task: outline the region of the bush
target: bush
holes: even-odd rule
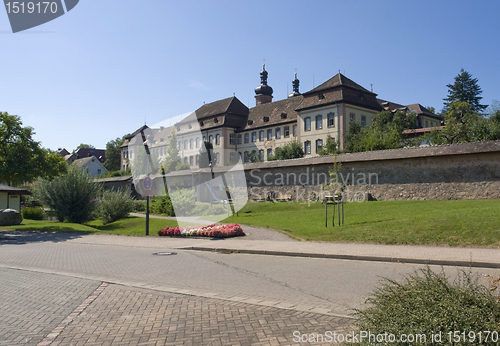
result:
[[[175,191],[171,194],[171,199],[172,203],[175,207],[175,214],[178,216],[182,216],[189,215],[195,207],[194,194],[194,190],[190,189],[180,189]]]
[[[210,205],[209,203],[196,203],[195,207],[194,208],[191,213],[194,215],[199,216],[216,215],[227,214],[228,210],[226,209],[230,208],[230,206],[219,203]],[[228,212],[231,213],[231,211]]]
[[[145,212],[146,210],[146,201],[144,200],[133,200],[133,204],[134,206],[133,211],[136,212]]]
[[[60,222],[65,221],[76,223],[83,223],[94,218],[97,205],[97,197],[100,190],[100,186],[94,182],[92,177],[77,167],[72,165],[64,175],[57,177],[52,180],[46,179],[39,179],[35,184],[34,189],[34,195],[43,205],[52,209]]]
[[[165,196],[158,196],[153,198],[150,202],[150,213],[158,215],[163,214],[169,216],[175,216],[175,214],[169,195]],[[144,201],[144,211],[146,208],[146,201]]]
[[[37,220],[43,220],[45,217],[45,213],[42,207],[27,207],[21,209],[21,214],[24,219]]]
[[[357,329],[375,334],[392,334],[397,337],[402,334],[426,334],[428,345],[439,345],[448,344],[448,333],[458,331],[473,332],[477,333],[483,331],[499,332],[500,312],[500,304],[497,297],[478,281],[478,277],[464,271],[460,272],[457,279],[451,284],[444,273],[437,274],[426,268],[406,277],[402,284],[385,278],[382,284],[367,301],[371,306],[364,310],[357,310]],[[431,335],[435,335],[440,332],[442,336],[442,342],[431,343]],[[483,339],[483,345],[498,345],[492,339],[487,342]],[[375,344],[366,341],[357,345],[370,345]],[[390,345],[410,345],[411,343],[394,343]],[[377,345],[384,345],[390,343],[377,343]],[[477,339],[472,344],[479,344]]]
[[[125,217],[134,210],[134,202],[130,196],[130,190],[128,189],[117,191],[111,191],[107,190],[103,192],[100,202],[99,211],[99,215],[105,225],[106,224],[112,222]]]

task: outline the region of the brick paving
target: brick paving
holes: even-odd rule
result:
[[[303,333],[324,333],[328,331],[347,331],[353,319],[241,303],[161,292],[112,284],[101,293],[92,304],[73,320],[50,345],[243,345],[300,345],[294,341],[293,331],[299,331]],[[316,345],[326,345],[329,343],[319,343]]]
[[[10,346],[15,345],[36,345],[48,334],[99,286],[100,282],[80,279],[56,275],[11,269],[0,268],[0,345]]]

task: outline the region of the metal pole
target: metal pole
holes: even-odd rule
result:
[[[325,206],[325,227],[327,227],[327,201],[326,199],[324,200]]]
[[[335,221],[334,221],[336,209],[336,204],[337,203],[333,202],[333,207],[332,220],[332,224],[334,228],[335,225]]]
[[[146,235],[149,235],[149,194],[146,198]]]
[[[342,200],[342,224],[344,224],[344,205]]]
[[[341,225],[340,210],[340,205],[341,204],[337,203],[338,217],[339,226]]]

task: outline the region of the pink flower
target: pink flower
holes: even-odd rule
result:
[[[241,236],[246,235],[240,225],[236,224],[226,225],[222,225],[212,224],[207,226],[195,226],[183,228],[179,227],[167,227],[164,229],[158,231],[158,236],[199,236],[219,238],[233,237],[237,236]]]

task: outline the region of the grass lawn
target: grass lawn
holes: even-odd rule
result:
[[[23,220],[23,224],[16,226],[1,226],[2,230],[38,231],[47,232],[74,232],[99,233],[113,234],[135,236],[140,236],[145,235],[145,218],[135,217],[131,216],[105,225],[103,225],[101,220],[95,220],[85,224],[65,223],[61,223],[53,221],[45,221]],[[149,228],[151,236],[157,236],[159,230],[167,226],[176,227],[177,223],[176,221],[161,219],[156,219],[150,218]]]
[[[319,202],[309,204],[296,202],[289,203],[249,202],[239,213],[239,217],[233,216],[221,221],[225,223],[237,223],[279,230],[297,239],[317,241],[364,242],[388,244],[422,244],[464,246],[489,246],[500,247],[500,200],[457,200],[439,201],[383,201],[358,203],[354,202],[345,204],[345,225],[331,227],[332,205],[328,206],[329,226],[325,229],[325,205]]]

